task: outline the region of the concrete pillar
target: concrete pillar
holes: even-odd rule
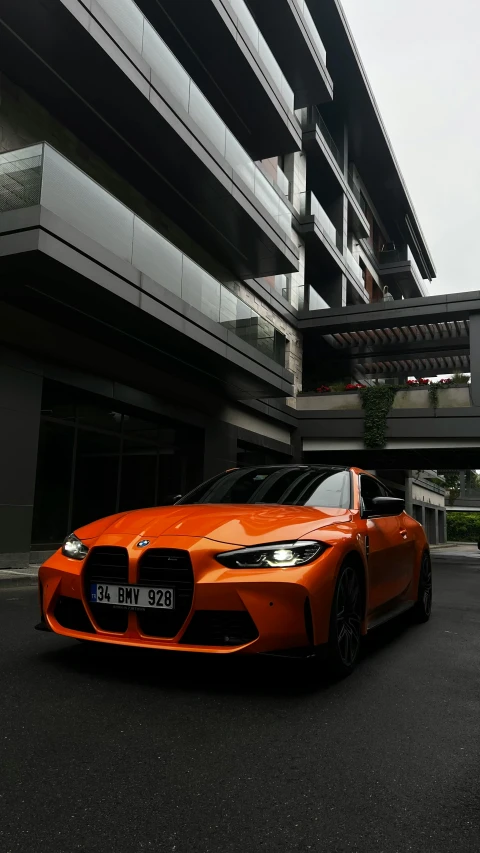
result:
[[[209,424],[205,431],[204,477],[204,479],[208,479],[213,476],[237,465],[237,439],[238,431],[236,427],[221,421],[214,421]]]
[[[440,542],[440,511],[437,509],[435,509],[435,532],[434,543],[432,544],[439,544]]]
[[[459,475],[460,485],[460,497],[463,498],[466,496],[466,471],[460,471]]]
[[[37,453],[41,410],[42,376],[34,372],[34,363],[20,355],[3,349],[0,353],[0,568],[16,567],[28,564],[30,549],[37,462]]]
[[[413,516],[413,482],[412,471],[405,471],[405,507],[407,514]]]
[[[428,532],[426,529],[426,509],[425,505],[421,505],[421,523],[424,529],[427,534],[427,539],[428,537]]]

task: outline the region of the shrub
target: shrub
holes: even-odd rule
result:
[[[480,539],[480,513],[447,512],[447,535],[448,541],[467,542],[478,542]]]

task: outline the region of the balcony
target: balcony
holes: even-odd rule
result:
[[[378,268],[383,284],[387,285],[394,298],[410,298],[418,296],[428,296],[428,290],[409,247],[406,244],[403,248],[380,252],[378,256]]]
[[[332,193],[338,190],[346,194],[349,204],[349,216],[353,229],[359,238],[368,237],[370,233],[370,226],[365,214],[364,203],[361,197],[360,190],[355,183],[352,175],[346,176],[343,152],[340,150],[317,107],[313,106],[302,110],[298,112],[303,134],[303,146],[306,152],[311,154],[311,178],[314,188],[322,186]]]
[[[159,352],[162,363],[169,358],[165,351],[180,353],[183,359],[224,381],[233,382],[236,394],[259,396],[275,393],[288,393],[290,375],[285,369],[285,337],[234,294],[231,288],[220,283],[140,218],[46,143],[0,155],[0,252],[5,275],[2,296],[32,311],[56,315],[64,328],[76,321],[85,332],[105,338],[127,336],[141,352],[146,348],[149,357]],[[36,291],[31,292],[32,273]]]
[[[89,11],[77,0],[53,0],[48,4],[35,4],[35,14],[25,15],[16,0],[4,0],[0,28],[0,43],[3,70],[51,111],[122,176],[170,216],[187,233],[241,279],[292,272],[298,268],[298,251],[291,239],[291,213],[279,190],[260,170],[132,0],[91,0]]]
[[[305,0],[250,0],[249,4],[263,33],[279,62],[294,92],[296,109],[312,105],[331,101],[333,97],[333,83],[326,66],[326,51]]]
[[[301,147],[301,131],[294,113],[294,93],[244,0],[161,0],[137,0],[140,8],[202,90],[206,97],[240,142],[252,155],[254,159],[265,159],[272,156],[297,150]],[[132,0],[122,0],[122,5],[130,4]],[[116,0],[108,0],[108,5],[117,4]]]

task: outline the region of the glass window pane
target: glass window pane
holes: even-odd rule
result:
[[[130,0],[96,0],[119,29],[127,38],[140,54],[142,50],[142,42],[144,17],[139,8]]]
[[[189,114],[211,142],[223,156],[225,156],[226,140],[226,129],[225,125],[213,108],[195,84],[191,80],[190,90]]]
[[[132,257],[133,225],[134,214],[106,191],[68,161],[48,146],[45,146],[41,201],[42,205],[116,255],[130,262]]]
[[[204,314],[217,322],[220,320],[220,293],[221,285],[214,278],[184,255],[182,286],[182,298],[189,304],[196,308]]]
[[[136,216],[134,223],[133,252],[132,262],[135,267],[170,291],[181,297],[182,263],[182,253],[172,244],[152,228]]]
[[[59,546],[68,533],[68,518],[74,442],[74,428],[42,419],[40,426],[35,496],[33,517],[32,538],[33,544]]]
[[[302,498],[302,503],[307,506],[313,506],[331,508],[348,508],[350,505],[350,476],[349,472],[339,472],[328,476],[322,475],[310,485],[307,494]]]
[[[73,514],[73,525],[74,529],[116,512],[116,507],[120,453],[120,436],[103,434],[80,429],[78,433],[78,437],[75,472]]]
[[[155,500],[157,469],[157,459],[158,451],[156,447],[139,441],[124,440],[122,457],[119,512],[155,506]]]
[[[145,20],[142,55],[145,60],[166,87],[187,112],[189,107],[189,97],[190,79],[188,75],[170,50],[147,20]]]

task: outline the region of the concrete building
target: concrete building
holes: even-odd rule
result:
[[[325,366],[315,361],[315,334],[304,349],[302,319],[318,311],[379,302],[386,284],[396,300],[424,296],[435,268],[338,0],[125,0],[3,0],[0,14],[0,567],[24,563],[31,553],[56,548],[68,531],[98,516],[167,501],[218,470],[246,462],[291,461],[303,452],[295,399],[312,372],[320,379]]]

